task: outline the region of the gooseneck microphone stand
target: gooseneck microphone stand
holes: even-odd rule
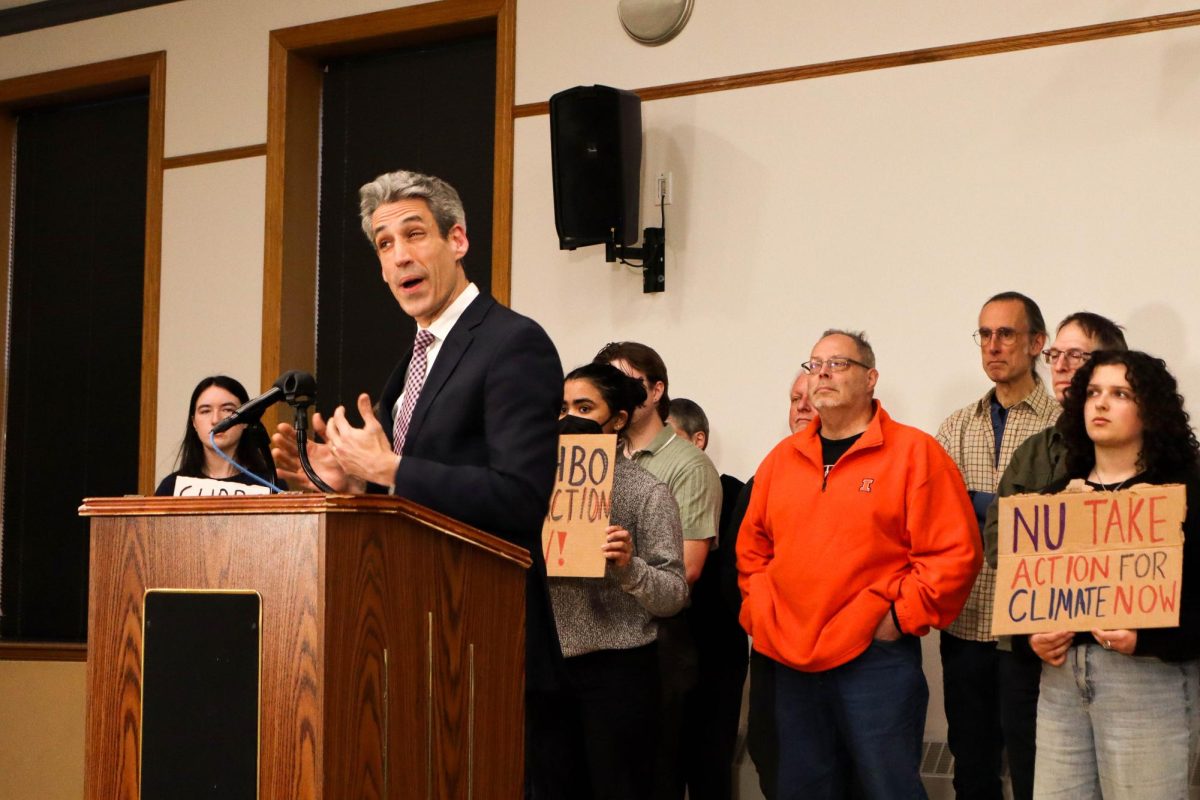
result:
[[[296,405],[295,409],[294,426],[296,433],[296,442],[300,461],[303,471],[313,484],[320,490],[327,493],[335,493],[334,489],[325,482],[314,470],[307,453],[307,405]]]
[[[282,389],[286,402],[294,408],[294,425],[298,454],[302,469],[313,485],[323,492],[332,493],[336,491],[318,476],[310,461],[307,451],[307,408],[315,401],[316,389],[316,379],[310,374],[298,371],[290,371],[280,378],[276,385]]]

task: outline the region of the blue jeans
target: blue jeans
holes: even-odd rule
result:
[[[779,759],[777,787],[780,800],[832,800],[846,793],[844,754],[848,755],[864,795],[872,800],[926,798],[919,774],[920,755],[929,692],[922,669],[919,639],[907,635],[896,642],[873,642],[865,652],[848,663],[823,672],[805,673],[775,664],[775,710]]]
[[[1071,647],[1061,668],[1043,664],[1037,715],[1037,744],[1034,797],[1055,800],[1079,800],[1102,797],[1106,800],[1177,800],[1188,797],[1188,772],[1200,725],[1200,662],[1168,663],[1152,657],[1129,657],[1090,643]]]

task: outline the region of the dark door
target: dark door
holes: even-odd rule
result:
[[[354,57],[328,63],[323,86],[317,308],[317,375],[320,387],[318,407],[325,415],[342,402],[352,411],[356,395],[364,390],[376,399],[398,356],[410,345],[416,326],[401,310],[381,279],[379,264],[360,226],[357,188],[383,172],[404,169],[437,175],[456,187],[465,205],[470,250],[465,260],[468,277],[485,293],[491,290],[491,266],[496,47],[494,34],[483,37]]]

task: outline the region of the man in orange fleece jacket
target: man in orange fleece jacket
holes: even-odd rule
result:
[[[780,798],[838,798],[845,792],[838,752],[848,753],[863,790],[872,798],[925,797],[918,773],[928,695],[918,637],[952,622],[965,602],[982,560],[974,513],[958,468],[932,436],[893,421],[873,397],[878,376],[873,350],[862,333],[831,330],[822,335],[805,366],[812,403],[819,413],[818,422],[780,442],[756,471],[752,496],[737,541],[739,581],[744,600],[739,620],[753,639],[754,649],[774,662]]]

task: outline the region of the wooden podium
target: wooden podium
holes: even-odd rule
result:
[[[142,799],[143,748],[144,620],[147,592],[166,590],[257,593],[260,601],[257,756],[257,797],[263,800],[333,800],[369,798],[520,798],[523,772],[524,576],[531,563],[526,550],[405,500],[385,496],[279,495],[230,498],[96,498],[85,500],[79,513],[92,517],[85,768],[85,797],[91,800]]]

